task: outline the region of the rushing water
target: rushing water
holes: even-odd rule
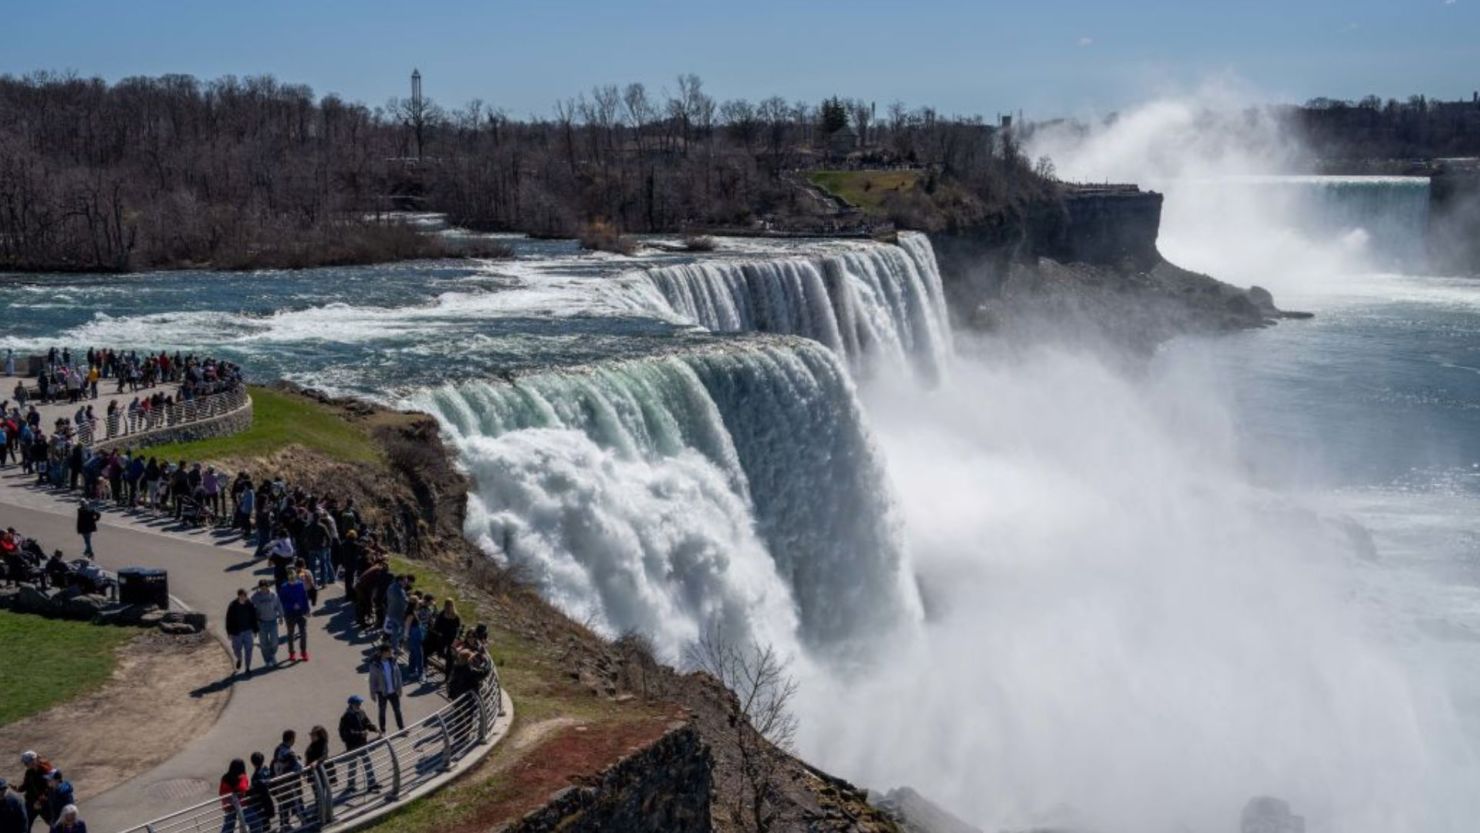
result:
[[[254,372],[423,408],[439,416],[475,483],[466,532],[492,557],[523,569],[560,608],[610,634],[640,628],[672,659],[708,627],[778,645],[798,659],[805,754],[872,787],[910,783],[988,830],[1073,826],[1113,831],[1230,830],[1251,795],[1286,797],[1316,831],[1461,831],[1477,816],[1475,744],[1480,734],[1480,460],[1480,290],[1469,280],[1392,273],[1423,221],[1411,181],[1223,180],[1169,193],[1162,249],[1217,276],[1274,287],[1283,306],[1315,310],[1316,319],[1228,337],[1172,342],[1138,376],[1096,354],[951,337],[929,243],[907,234],[901,244],[724,242],[714,255],[583,256],[558,246],[520,242],[521,258],[500,264],[413,264],[289,273],[0,278],[0,348],[41,349],[54,343],[177,347],[231,355]],[[1258,246],[1228,234],[1232,222],[1256,226]]]

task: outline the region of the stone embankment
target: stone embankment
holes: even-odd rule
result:
[[[552,795],[547,804],[504,828],[502,833],[599,833],[618,830],[627,833],[706,833],[711,830],[712,758],[708,747],[692,724],[678,725],[655,742],[621,760],[600,774],[591,784],[570,786]]]

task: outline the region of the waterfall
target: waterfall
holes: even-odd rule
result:
[[[930,243],[923,234],[903,232],[898,245],[867,244],[810,256],[759,260],[707,260],[646,270],[642,275],[675,314],[715,332],[763,332],[800,335],[816,340],[845,357],[856,374],[885,370],[914,370],[930,380],[939,379],[948,364],[952,345],[939,271]]]
[[[1427,178],[1380,176],[1323,177],[1261,177],[1253,181],[1254,186],[1283,192],[1294,202],[1296,221],[1312,235],[1333,236],[1360,234],[1372,265],[1382,268],[1415,267],[1423,264],[1429,208],[1429,182]]]
[[[465,533],[495,557],[528,572],[545,595],[567,613],[612,635],[634,627],[647,633],[670,659],[711,625],[785,647],[788,642],[833,643],[862,638],[920,613],[881,459],[867,430],[851,379],[837,356],[810,340],[746,336],[676,353],[522,375],[511,381],[482,381],[443,386],[415,395],[410,404],[438,416],[476,482]]]

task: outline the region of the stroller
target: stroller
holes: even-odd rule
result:
[[[190,498],[182,498],[182,509],[181,516],[183,521],[186,525],[209,529],[214,527],[218,521],[217,515],[210,507],[205,498],[203,490],[198,489]]]

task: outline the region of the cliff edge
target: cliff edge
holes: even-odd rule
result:
[[[930,232],[955,325],[1011,335],[1109,341],[1145,350],[1179,334],[1223,332],[1266,326],[1281,318],[1309,316],[1278,310],[1269,292],[1257,286],[1243,289],[1172,264],[1161,256],[1157,248],[1163,195],[1130,185],[1065,186],[1060,198],[1023,207],[1015,220]]]

